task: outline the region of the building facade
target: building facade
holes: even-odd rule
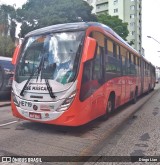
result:
[[[128,34],[127,41],[128,43],[133,42],[132,48],[133,46],[138,52],[142,54],[142,0],[87,0],[88,3],[93,6],[93,13],[99,14],[102,13],[107,12],[109,15],[114,16],[120,16],[118,17],[124,21],[122,22],[127,22],[128,24],[129,36]]]

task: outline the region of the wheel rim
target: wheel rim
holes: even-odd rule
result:
[[[109,99],[107,107],[108,113],[111,113],[112,109],[112,101],[110,100]]]

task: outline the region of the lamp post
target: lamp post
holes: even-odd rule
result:
[[[151,36],[146,36],[149,38],[151,38],[156,41],[156,42],[160,44],[160,42]]]

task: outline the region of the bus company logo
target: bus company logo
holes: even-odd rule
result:
[[[33,109],[36,111],[38,108],[38,106],[34,105],[33,104]]]
[[[47,113],[45,113],[45,118],[49,118],[49,114]]]

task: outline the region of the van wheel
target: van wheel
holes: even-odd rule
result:
[[[0,91],[3,85],[4,78],[3,77],[3,71],[1,67],[0,68]]]
[[[112,115],[113,111],[114,113],[115,103],[113,95],[112,97],[110,96],[108,100],[107,107],[106,108],[106,112],[102,117],[103,120],[107,120],[111,113]]]

